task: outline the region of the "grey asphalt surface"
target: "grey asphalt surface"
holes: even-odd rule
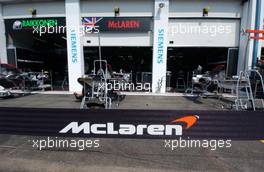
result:
[[[164,140],[126,139],[99,139],[100,148],[89,148],[83,151],[79,151],[75,149],[45,149],[41,151],[34,147],[32,141],[40,138],[30,136],[0,135],[0,172],[33,172],[37,171],[46,172],[85,172],[117,172],[121,171],[130,172],[135,172],[139,171],[146,172],[151,171],[156,172],[163,171],[168,172],[181,171],[185,172],[196,171],[205,172],[203,171],[216,172],[230,171],[261,172],[264,168],[264,144],[259,141],[232,141],[232,148],[219,148],[213,151],[208,148],[178,148],[173,150],[164,147],[165,145]],[[227,103],[212,99],[193,99],[181,97],[162,97],[128,96],[117,106],[116,102],[112,105],[116,108],[126,109],[128,108],[135,109],[169,109],[214,110],[226,110],[221,108],[221,104]],[[79,108],[81,102],[75,102],[73,95],[43,95],[37,94],[14,99],[0,100],[0,107],[29,107],[52,108]]]
[[[37,150],[29,140],[36,139],[28,136],[20,136],[0,135],[0,171],[7,172],[33,172],[38,171],[75,172],[106,172],[117,172],[126,171],[130,172],[143,171],[151,171],[155,172],[162,171],[168,172],[179,171],[189,172],[190,171],[208,171],[217,172],[232,171],[259,172],[263,171],[264,155],[264,144],[258,141],[250,141],[240,142],[234,141],[231,148],[220,148],[214,151],[207,148],[178,148],[173,150],[166,148],[163,140],[146,140],[112,139],[99,139],[100,148],[90,148],[84,151],[79,151],[75,149],[70,150],[56,149]]]
[[[156,109],[187,110],[226,110],[222,109],[222,105],[228,104],[224,101],[220,101],[216,99],[212,98],[183,97],[161,96],[126,96],[123,100],[119,102],[115,101],[112,106],[113,109]],[[35,95],[30,95],[22,97],[7,99],[0,99],[0,107],[15,107],[36,108],[80,108],[80,101],[76,101],[75,97],[72,95],[61,95],[33,94]]]

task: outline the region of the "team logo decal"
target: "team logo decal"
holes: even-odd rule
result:
[[[102,17],[85,17],[87,18],[83,18],[83,24],[85,32],[90,33],[95,32],[93,33],[98,33],[99,31],[99,27],[100,26],[96,25],[99,21],[103,19]]]
[[[183,134],[183,129],[188,129],[190,128],[198,122],[196,121],[200,118],[197,116],[194,115],[190,116],[186,116],[172,121],[168,124],[167,125],[161,124],[122,124],[115,125],[114,122],[101,123],[97,123],[83,122],[84,123],[72,122],[70,123],[61,130],[60,129],[59,133],[68,133],[77,134],[81,133],[86,134],[107,135],[136,135],[140,136],[141,135],[164,136],[169,136],[173,135],[180,136]]]
[[[16,20],[13,24],[13,30],[18,30],[22,29],[22,22],[18,20]]]

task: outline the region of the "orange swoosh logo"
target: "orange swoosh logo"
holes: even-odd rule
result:
[[[199,116],[195,115],[191,116],[188,116],[174,120],[173,122],[172,120],[172,123],[176,123],[181,122],[186,123],[186,129],[188,129],[194,125],[197,121],[199,118]]]

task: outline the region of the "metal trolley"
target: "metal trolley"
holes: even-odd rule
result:
[[[83,109],[88,107],[87,104],[103,104],[106,109],[110,109],[112,105],[112,101],[110,97],[108,97],[108,94],[107,83],[109,73],[108,72],[107,61],[105,60],[95,60],[94,62],[93,79],[91,79],[87,77],[87,80],[89,80],[92,82],[91,86],[92,86],[91,90],[91,94],[84,94],[84,96],[83,96],[80,108]],[[84,93],[88,92],[87,91],[87,89],[86,84],[83,84]],[[100,64],[99,70],[96,70],[96,66],[99,62],[99,66]],[[85,79],[84,77],[84,81],[85,83]]]

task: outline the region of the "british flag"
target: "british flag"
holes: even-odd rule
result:
[[[83,24],[85,31],[91,33],[89,32],[93,32],[98,29],[99,26],[95,25],[101,20],[102,20],[102,17],[85,17],[87,18],[83,18]]]

